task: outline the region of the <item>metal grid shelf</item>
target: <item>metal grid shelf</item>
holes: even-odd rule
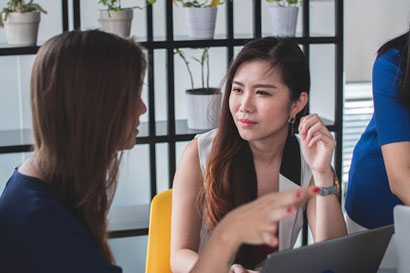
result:
[[[253,34],[248,37],[234,37],[234,1],[225,1],[226,9],[227,31],[223,38],[218,37],[212,40],[188,40],[183,37],[174,37],[173,26],[173,10],[172,1],[164,1],[166,13],[166,36],[161,40],[153,36],[153,13],[152,6],[147,6],[146,10],[147,40],[140,43],[147,49],[148,57],[148,118],[149,122],[141,124],[141,133],[136,140],[136,144],[149,144],[151,188],[151,198],[157,194],[156,160],[156,143],[168,143],[169,186],[172,187],[172,180],[176,167],[176,143],[182,141],[190,141],[199,131],[194,131],[187,128],[185,120],[175,120],[175,91],[174,48],[223,47],[227,49],[228,65],[234,56],[234,48],[245,44],[249,39],[263,37],[261,12],[263,0],[252,0],[253,8]],[[309,0],[304,0],[302,6],[302,33],[293,39],[302,46],[309,63],[310,51],[309,45],[316,44],[335,44],[335,114],[334,121],[324,121],[330,131],[334,132],[337,143],[342,143],[343,89],[343,0],[335,0],[335,35],[327,37],[321,36],[310,37],[310,17]],[[168,121],[156,121],[155,115],[154,56],[154,51],[159,49],[166,49],[166,55],[167,77],[166,81],[167,91],[167,113]],[[147,234],[148,228],[148,223],[127,222],[123,219],[134,219],[141,209],[146,216],[148,204],[146,208],[140,207],[128,208],[118,213],[122,216],[117,219],[113,219],[109,231],[112,238]],[[31,130],[6,131],[0,132],[0,153],[6,153],[27,152],[31,150]],[[0,56],[36,54],[40,46],[24,47],[12,47],[0,44]],[[80,0],[72,0],[73,6],[73,23],[74,29],[81,29],[80,14]],[[335,171],[341,178],[342,162],[342,145],[337,145],[335,152]],[[68,0],[62,0],[62,19],[63,31],[68,30]],[[303,245],[307,243],[307,225],[305,225],[302,236]],[[149,219],[144,216],[143,220]]]

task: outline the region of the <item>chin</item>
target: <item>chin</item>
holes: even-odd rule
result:
[[[244,131],[238,130],[240,136],[243,140],[248,141],[253,141],[257,139],[258,139],[257,133],[256,135],[255,132],[248,131]]]

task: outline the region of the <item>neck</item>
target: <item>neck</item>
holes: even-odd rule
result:
[[[283,130],[275,134],[264,139],[249,142],[250,147],[252,151],[255,162],[266,164],[271,164],[275,162],[281,162],[282,158],[283,152],[288,134],[287,127],[286,130]]]
[[[37,178],[41,180],[45,180],[44,179],[37,167],[37,160],[36,153],[34,153],[34,154],[26,159],[18,169],[18,173],[19,171],[21,174]]]

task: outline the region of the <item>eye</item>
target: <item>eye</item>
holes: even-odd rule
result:
[[[234,87],[233,89],[232,87],[232,92],[238,93],[242,92],[242,89],[238,88],[239,87]]]
[[[266,96],[271,94],[265,91],[259,90],[256,92],[256,94]]]

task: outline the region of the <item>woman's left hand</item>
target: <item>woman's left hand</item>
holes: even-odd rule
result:
[[[331,169],[331,160],[334,149],[336,145],[336,142],[331,134],[327,128],[320,119],[317,114],[312,114],[301,118],[299,126],[299,132],[301,139],[301,146],[303,155],[308,165],[309,165],[313,172],[320,174],[328,173]]]

